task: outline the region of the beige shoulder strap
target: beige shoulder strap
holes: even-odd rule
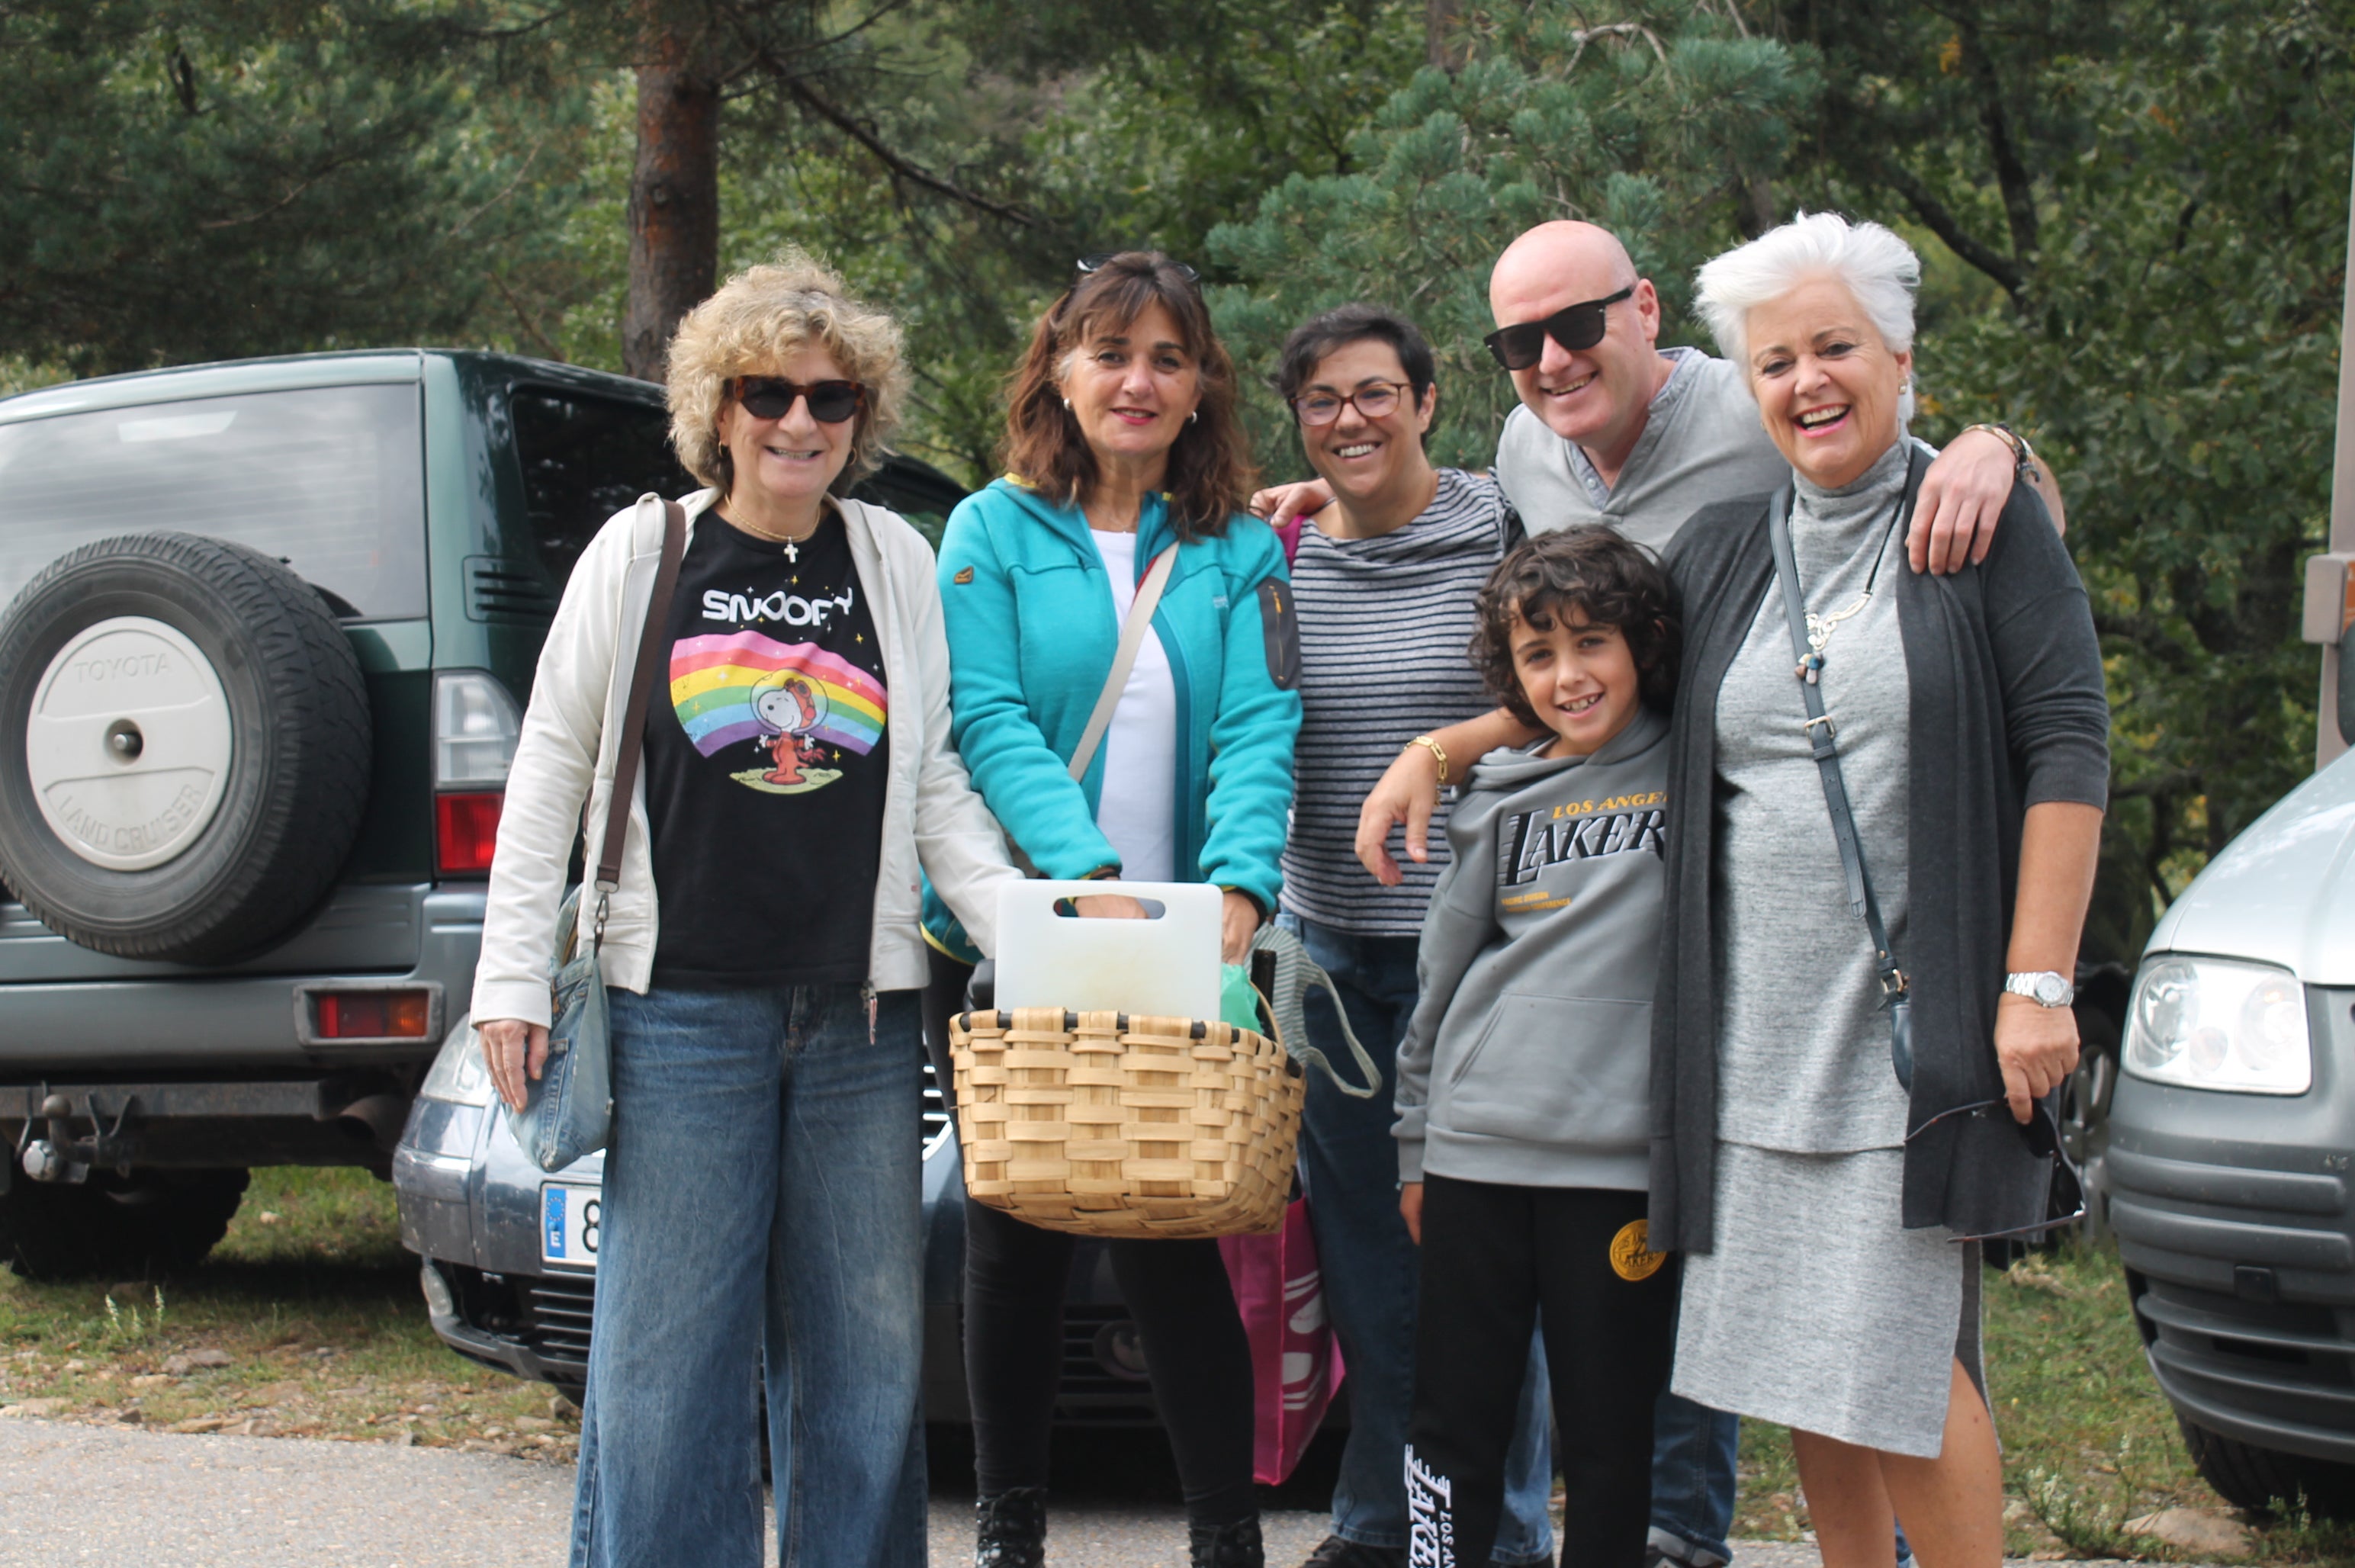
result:
[[[1110,725],[1164,589],[1173,570],[1179,545],[1173,542],[1156,557],[1139,586],[1124,624],[1113,664],[1105,683],[1069,764],[1070,776],[1076,781],[1082,779]]]

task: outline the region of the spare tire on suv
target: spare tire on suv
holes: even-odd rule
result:
[[[370,776],[372,732],[358,659],[319,592],[276,560],[246,547],[186,534],[155,533],[104,539],[70,551],[34,576],[0,619],[0,880],[46,926],[81,945],[123,957],[218,965],[266,947],[301,921],[331,887],[359,827]]]

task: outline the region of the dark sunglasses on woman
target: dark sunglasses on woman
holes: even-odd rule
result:
[[[1550,336],[1567,351],[1575,352],[1592,347],[1604,336],[1607,307],[1631,298],[1634,284],[1604,298],[1572,304],[1542,320],[1505,325],[1487,336],[1483,340],[1501,367],[1512,372],[1536,365],[1541,357],[1544,338]]]
[[[735,400],[751,416],[764,420],[781,420],[790,412],[795,401],[806,397],[811,419],[822,423],[840,423],[852,419],[863,405],[864,389],[857,382],[845,379],[828,379],[805,385],[783,378],[747,376],[733,380]]]

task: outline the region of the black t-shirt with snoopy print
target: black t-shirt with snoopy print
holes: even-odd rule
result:
[[[698,520],[681,568],[668,622],[667,684],[649,700],[643,762],[659,917],[653,983],[685,988],[856,982],[867,978],[889,760],[881,648],[840,517],[831,507],[813,538],[792,547],[760,539],[708,513]]]

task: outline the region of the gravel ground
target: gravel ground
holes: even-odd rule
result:
[[[293,1438],[185,1435],[15,1419],[0,1422],[0,1568],[49,1568],[79,1563],[168,1562],[177,1568],[526,1568],[563,1563],[571,1490],[570,1468],[490,1454]],[[1097,1502],[1055,1512],[1049,1536],[1059,1568],[1186,1568],[1182,1511],[1172,1506],[1130,1507]],[[1286,1509],[1263,1516],[1271,1568],[1294,1568],[1323,1535],[1326,1520],[1317,1512]],[[970,1502],[943,1497],[932,1509],[932,1568],[954,1568],[970,1560]],[[1737,1550],[1736,1568],[1817,1568],[1812,1546],[1746,1542]]]

